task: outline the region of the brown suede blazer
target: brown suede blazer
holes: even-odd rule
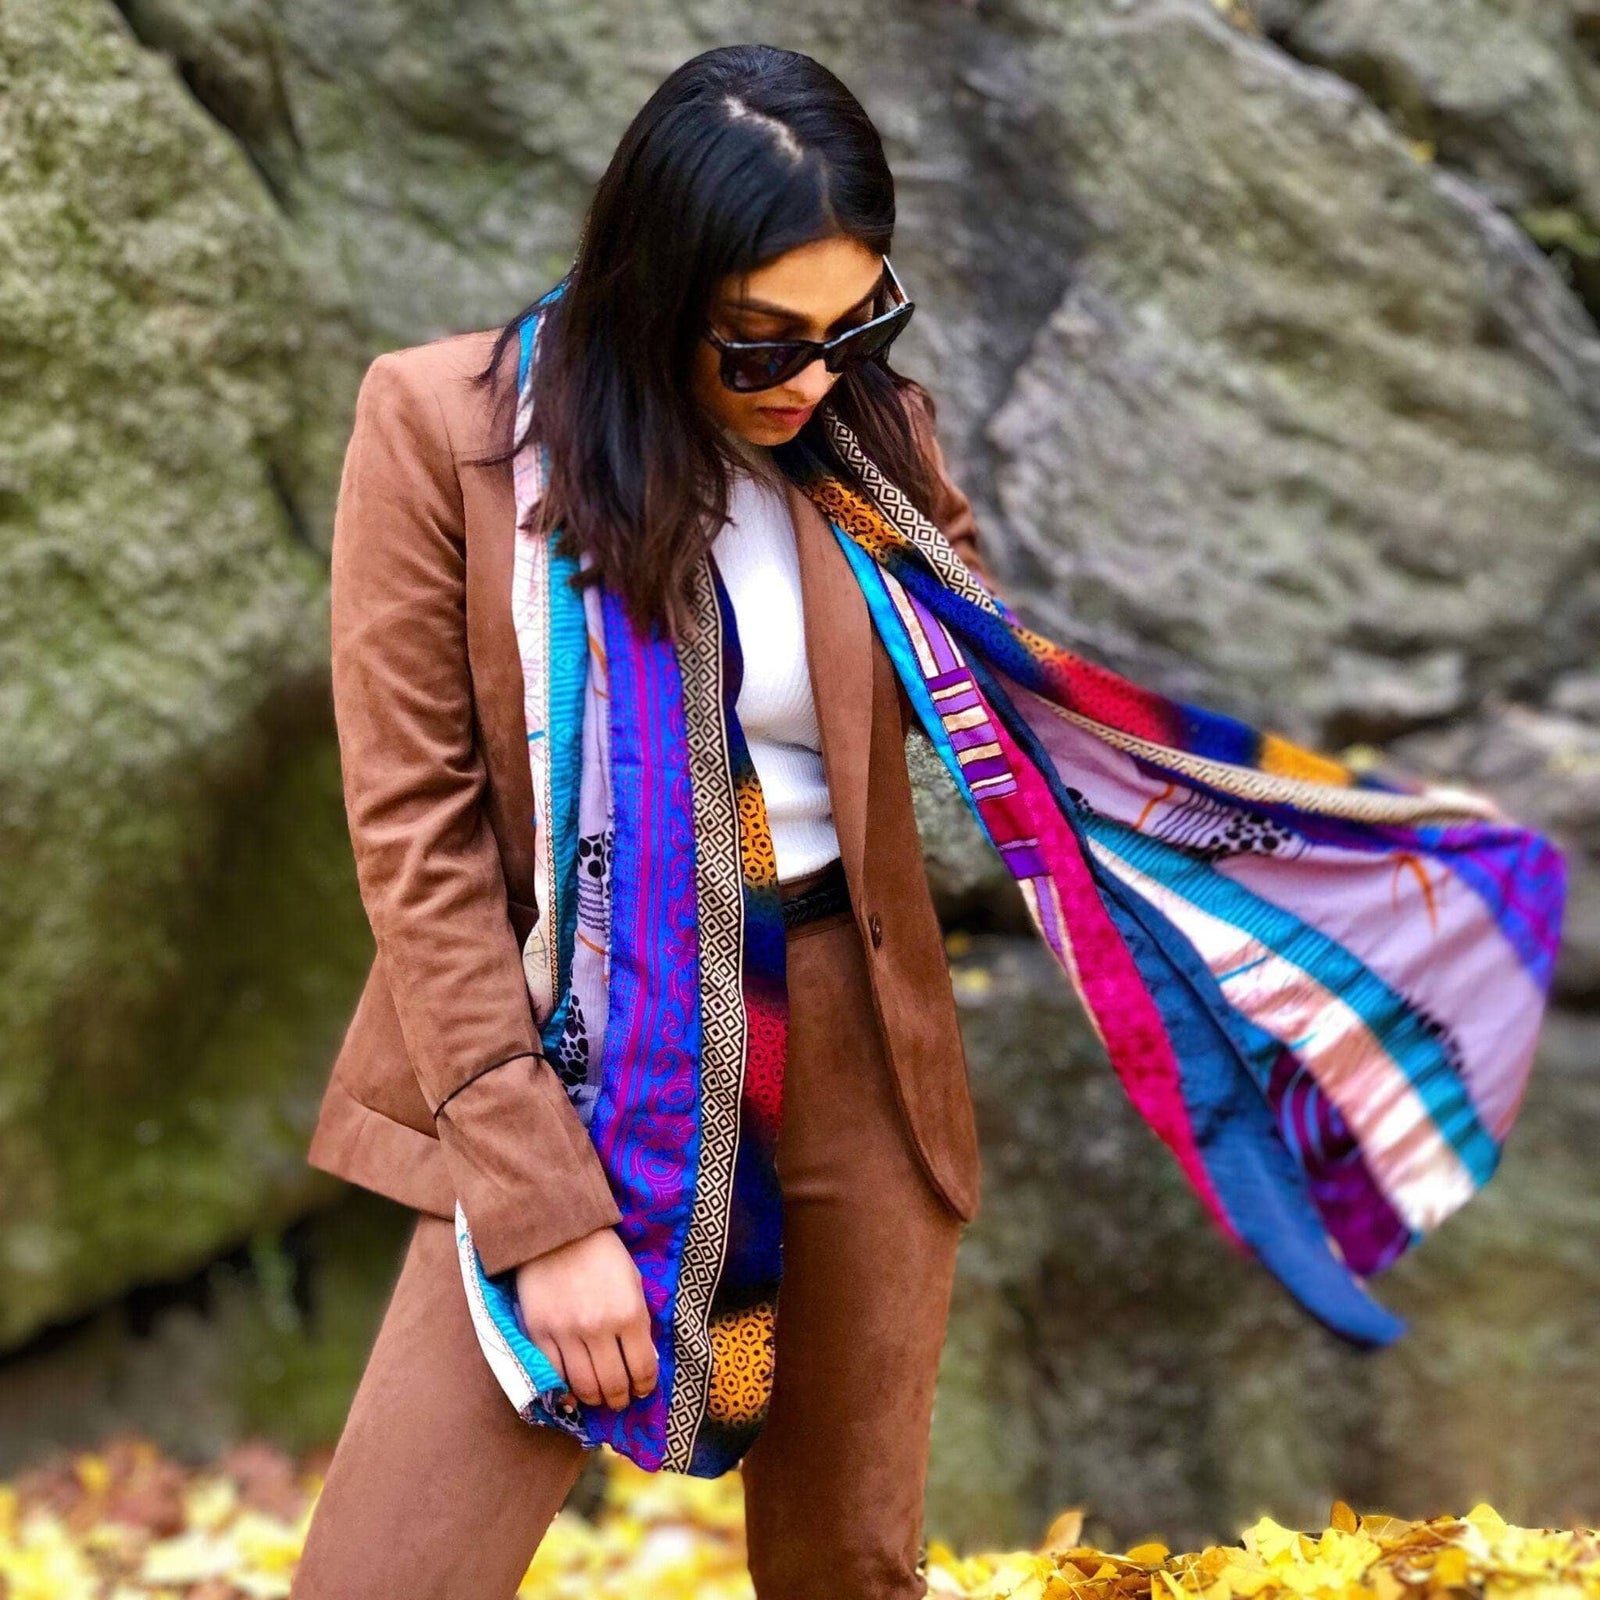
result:
[[[498,1272],[621,1218],[599,1158],[540,1046],[521,965],[520,946],[533,924],[533,800],[525,736],[521,671],[509,603],[514,537],[511,468],[472,464],[491,447],[486,403],[465,379],[486,363],[494,330],[449,337],[377,357],[360,387],[337,505],[332,557],[332,679],[347,811],[361,893],[378,952],[336,1059],[308,1152],[309,1164],[423,1211],[451,1217],[459,1195],[488,1272]],[[926,883],[903,748],[912,713],[841,550],[813,502],[789,485],[801,570],[809,661],[842,860],[869,960],[877,1015],[914,1146],[938,1193],[964,1221],[977,1207],[980,1168],[963,1051],[941,935]],[[928,409],[917,404],[913,421],[941,485],[936,520],[966,560],[985,576],[969,501],[949,479]]]

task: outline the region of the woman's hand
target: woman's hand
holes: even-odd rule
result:
[[[654,1390],[659,1368],[640,1274],[615,1228],[604,1226],[532,1259],[516,1269],[516,1293],[527,1334],[563,1376],[573,1394],[586,1405],[604,1403],[616,1410]]]

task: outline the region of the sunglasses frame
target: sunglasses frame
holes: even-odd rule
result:
[[[853,344],[859,341],[871,330],[898,318],[898,324],[889,340],[862,360],[873,360],[884,354],[909,320],[915,304],[906,294],[887,254],[882,260],[890,285],[899,297],[899,303],[877,316],[826,341],[805,340],[727,341],[708,326],[703,335],[721,352],[719,375],[724,386],[734,392],[744,394],[761,392],[789,381],[820,356],[828,371],[836,374],[846,370],[846,362],[837,355],[842,350],[847,358]],[[741,387],[730,381],[730,358],[741,353],[768,352],[781,349],[803,352],[803,358],[776,378],[753,388]]]

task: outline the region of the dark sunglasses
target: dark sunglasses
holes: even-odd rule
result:
[[[884,354],[909,321],[915,304],[907,297],[886,255],[883,265],[899,303],[887,311],[829,340],[727,341],[708,327],[704,335],[720,352],[720,377],[726,388],[740,392],[754,392],[783,384],[820,356],[830,374],[844,373]]]

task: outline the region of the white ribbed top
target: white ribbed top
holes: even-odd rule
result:
[[[840,854],[820,751],[821,742],[808,670],[798,556],[788,502],[780,483],[743,468],[731,475],[729,517],[712,544],[712,552],[734,608],[744,671],[736,708],[761,788],[772,833],[780,882],[827,864]]]

